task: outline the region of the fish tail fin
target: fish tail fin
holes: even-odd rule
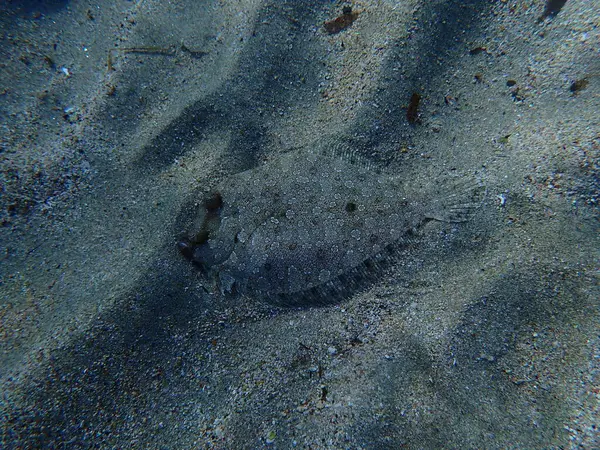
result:
[[[487,194],[487,188],[481,180],[475,179],[469,176],[462,176],[447,183],[441,183],[444,189],[437,194],[438,201],[433,202],[431,209],[426,213],[426,217],[431,220],[436,220],[444,222],[465,222],[471,219],[477,210],[483,203]]]

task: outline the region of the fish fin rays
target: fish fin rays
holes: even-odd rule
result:
[[[442,183],[444,186],[444,191],[439,193],[436,200],[432,203],[431,207],[426,213],[427,219],[453,223],[470,221],[476,212],[483,203],[487,195],[487,189],[483,181],[467,177],[461,177],[448,183]]]

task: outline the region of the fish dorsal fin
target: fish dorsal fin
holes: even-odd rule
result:
[[[356,139],[343,135],[336,134],[321,138],[310,145],[310,151],[316,155],[329,158],[338,158],[354,166],[379,173],[384,170],[384,164],[367,155],[367,150],[364,143]]]

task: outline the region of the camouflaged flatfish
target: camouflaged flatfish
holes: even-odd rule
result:
[[[453,192],[434,198],[403,192],[402,184],[395,178],[370,169],[368,165],[349,157],[326,155],[316,151],[302,151],[284,155],[257,168],[234,175],[221,184],[216,193],[205,202],[205,213],[200,232],[194,237],[178,243],[182,253],[218,277],[222,291],[235,290],[278,305],[316,305],[334,302],[356,290],[363,281],[373,276],[394,250],[427,221],[436,220],[457,222],[466,220],[482,200],[482,185],[472,181],[454,185]]]

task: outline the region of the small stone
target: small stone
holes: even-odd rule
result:
[[[271,431],[267,434],[266,439],[266,443],[269,444],[273,444],[275,440],[276,436],[276,435],[275,431]]]

